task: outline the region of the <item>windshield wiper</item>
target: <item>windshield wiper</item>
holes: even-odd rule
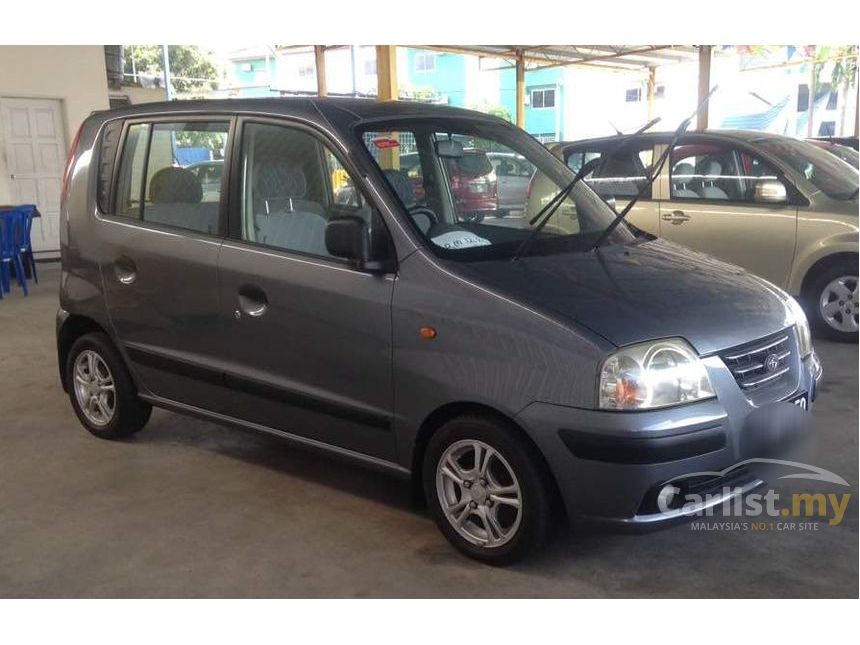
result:
[[[623,220],[632,208],[651,186],[660,174],[665,163],[681,135],[685,132],[690,123],[707,103],[718,87],[715,85],[690,116],[682,122],[676,130],[670,142],[658,160],[657,164],[653,168],[646,181],[633,198],[613,220],[598,238],[592,248],[599,248],[609,237]]]
[[[511,257],[512,262],[518,259],[526,248],[548,222],[559,206],[568,196],[577,183],[594,168],[588,164],[583,164],[572,181],[561,189],[534,217],[529,220],[529,226],[533,225],[540,220],[530,234],[519,246]],[[600,159],[610,158],[618,152],[627,141],[626,137],[622,139],[607,153],[601,155]],[[637,135],[643,133],[657,123],[661,121],[661,117],[656,117],[645,124],[632,134]],[[620,137],[626,136],[616,129]]]
[[[533,225],[538,222],[534,227],[528,236],[522,242],[511,257],[511,262],[516,261],[522,254],[525,249],[548,222],[557,209],[560,204],[565,200],[576,185],[585,175],[590,169],[587,163],[582,165],[572,181],[555,194],[551,200],[532,218],[529,221],[529,225]]]

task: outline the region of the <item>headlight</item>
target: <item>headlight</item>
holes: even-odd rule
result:
[[[679,338],[646,343],[623,348],[607,357],[601,366],[599,386],[599,408],[609,410],[636,410],[657,408],[706,399],[714,397],[714,391],[704,366],[687,342]]]
[[[810,328],[806,315],[802,307],[796,299],[786,294],[786,301],[793,316],[796,329],[798,343],[798,347],[801,358],[808,356],[813,350]]]

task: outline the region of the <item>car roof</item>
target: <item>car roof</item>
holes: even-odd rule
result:
[[[648,132],[637,134],[626,134],[579,140],[560,142],[553,145],[552,149],[575,147],[627,140],[632,141],[651,141],[655,143],[668,141],[674,136],[674,132],[665,131],[661,132]],[[689,131],[683,136],[704,135],[723,139],[750,143],[754,143],[766,140],[773,140],[790,138],[782,135],[765,132],[744,130],[711,129],[700,131]]]
[[[264,98],[215,99],[160,102],[139,104],[95,113],[104,119],[150,115],[211,112],[216,113],[230,112],[235,113],[260,113],[285,116],[296,115],[320,118],[321,113],[334,109],[353,116],[357,120],[403,117],[422,118],[447,117],[460,117],[509,124],[498,117],[476,111],[434,104],[406,101],[384,101],[372,99],[332,97],[274,97]]]

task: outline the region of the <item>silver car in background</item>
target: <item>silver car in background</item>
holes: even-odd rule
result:
[[[858,294],[858,171],[820,147],[794,138],[753,131],[716,130],[682,135],[651,189],[636,204],[627,218],[644,231],[743,267],[791,293],[803,302],[818,333],[831,339],[857,342],[859,309]],[[673,137],[668,133],[641,133],[550,145],[552,151],[574,171],[585,168],[585,181],[606,199],[614,199],[620,211],[646,182],[646,174]]]

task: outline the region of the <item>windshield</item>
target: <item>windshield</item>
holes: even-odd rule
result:
[[[823,149],[848,163],[857,170],[858,167],[858,160],[860,160],[858,156],[858,151],[843,145],[837,144],[831,144],[823,147]]]
[[[363,142],[410,216],[411,222],[437,256],[462,261],[511,258],[539,221],[530,221],[575,177],[571,171],[532,137],[513,127],[480,119],[442,118],[438,119],[401,120],[360,130]],[[583,182],[577,185],[528,247],[527,255],[589,250],[615,217],[615,213]],[[631,228],[624,223],[614,231],[606,243],[626,243],[636,238]]]
[[[755,141],[761,148],[777,157],[801,174],[819,190],[834,199],[846,201],[857,197],[858,183],[858,172],[832,154],[806,142],[788,138],[769,139]]]

